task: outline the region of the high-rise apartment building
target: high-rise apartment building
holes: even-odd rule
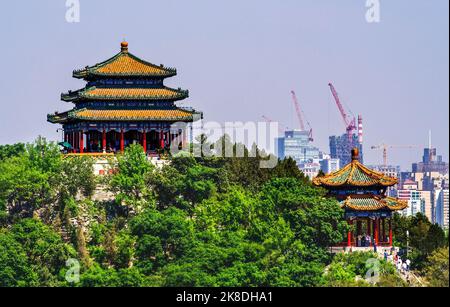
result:
[[[402,200],[408,203],[408,207],[402,210],[401,213],[406,216],[413,216],[417,214],[418,213],[424,213],[425,209],[425,201],[422,199],[420,191],[413,189],[415,190],[405,190],[401,189],[403,190],[398,190],[398,199]]]

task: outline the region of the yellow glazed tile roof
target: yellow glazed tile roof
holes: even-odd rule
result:
[[[131,76],[154,77],[170,77],[176,75],[176,69],[162,66],[164,65],[156,65],[141,59],[128,52],[128,45],[126,42],[126,46],[122,43],[120,52],[107,60],[92,66],[87,66],[86,68],[74,71],[73,76],[77,78],[86,78],[90,76]]]
[[[127,53],[122,53],[112,61],[102,66],[95,70],[97,72],[101,74],[120,74],[129,75],[133,74],[156,75],[162,75],[167,74],[167,70],[161,67],[154,65],[150,65],[143,62],[139,60]]]
[[[176,90],[168,87],[154,88],[112,88],[96,87],[94,86],[72,92],[62,94],[61,99],[65,101],[76,101],[82,99],[109,100],[121,99],[132,100],[179,100],[187,98],[189,96],[189,92],[185,90]]]
[[[192,113],[190,112],[178,109],[162,110],[101,110],[83,109],[78,111],[74,112],[73,117],[80,119],[105,120],[172,120],[188,120],[192,119]]]
[[[82,95],[83,97],[94,98],[104,97],[119,98],[150,98],[148,97],[157,98],[166,98],[164,99],[173,98],[177,98],[181,96],[182,92],[168,88],[94,88],[85,91]]]

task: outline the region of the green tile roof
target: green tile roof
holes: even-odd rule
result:
[[[375,195],[349,195],[345,200],[340,202],[342,207],[358,211],[375,211],[385,209],[392,211],[395,211],[404,209],[407,207],[407,203],[398,199],[390,197],[383,197]]]

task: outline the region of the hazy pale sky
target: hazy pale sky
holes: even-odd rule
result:
[[[448,162],[449,150],[449,0],[381,0],[381,23],[366,23],[366,0],[216,0],[170,0],[148,1],[80,0],[80,23],[68,23],[65,18],[66,12],[65,0],[41,0],[37,1],[3,1],[0,7],[0,20],[2,72],[0,78],[0,144],[31,141],[40,134],[56,141],[61,135],[55,132],[58,126],[46,122],[46,114],[71,108],[71,104],[60,101],[61,92],[82,87],[85,83],[72,77],[72,70],[95,64],[116,54],[123,37],[129,42],[130,52],[151,62],[177,68],[179,75],[166,81],[167,85],[190,90],[190,98],[183,103],[203,111],[207,120],[223,121],[259,121],[264,114],[290,127],[298,127],[289,91],[295,89],[306,115],[314,130],[315,143],[321,150],[328,152],[328,135],[343,133],[345,129],[327,84],[333,82],[346,105],[355,113],[364,117],[366,163],[382,163],[382,153],[369,147],[383,142],[398,145],[408,144],[427,145],[428,129],[433,130],[433,143]],[[394,149],[389,152],[389,162],[409,168],[411,162],[421,159],[422,149]]]

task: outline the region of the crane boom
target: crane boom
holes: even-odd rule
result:
[[[353,132],[356,128],[356,121],[354,117],[351,121],[349,119],[345,110],[341,102],[337,92],[332,83],[330,83],[328,84],[331,90],[333,96],[340,112],[346,128],[348,139],[348,143],[351,144],[353,143]]]
[[[338,94],[332,83],[329,83],[329,86],[331,90],[333,96],[340,112],[346,128],[350,126],[351,124],[348,119],[347,115],[343,106],[341,102],[340,101]]]
[[[305,131],[305,128],[303,120],[301,113],[300,107],[295,91],[292,90],[291,93],[293,100],[294,105],[296,110],[298,120],[300,125],[300,129],[303,131]]]

